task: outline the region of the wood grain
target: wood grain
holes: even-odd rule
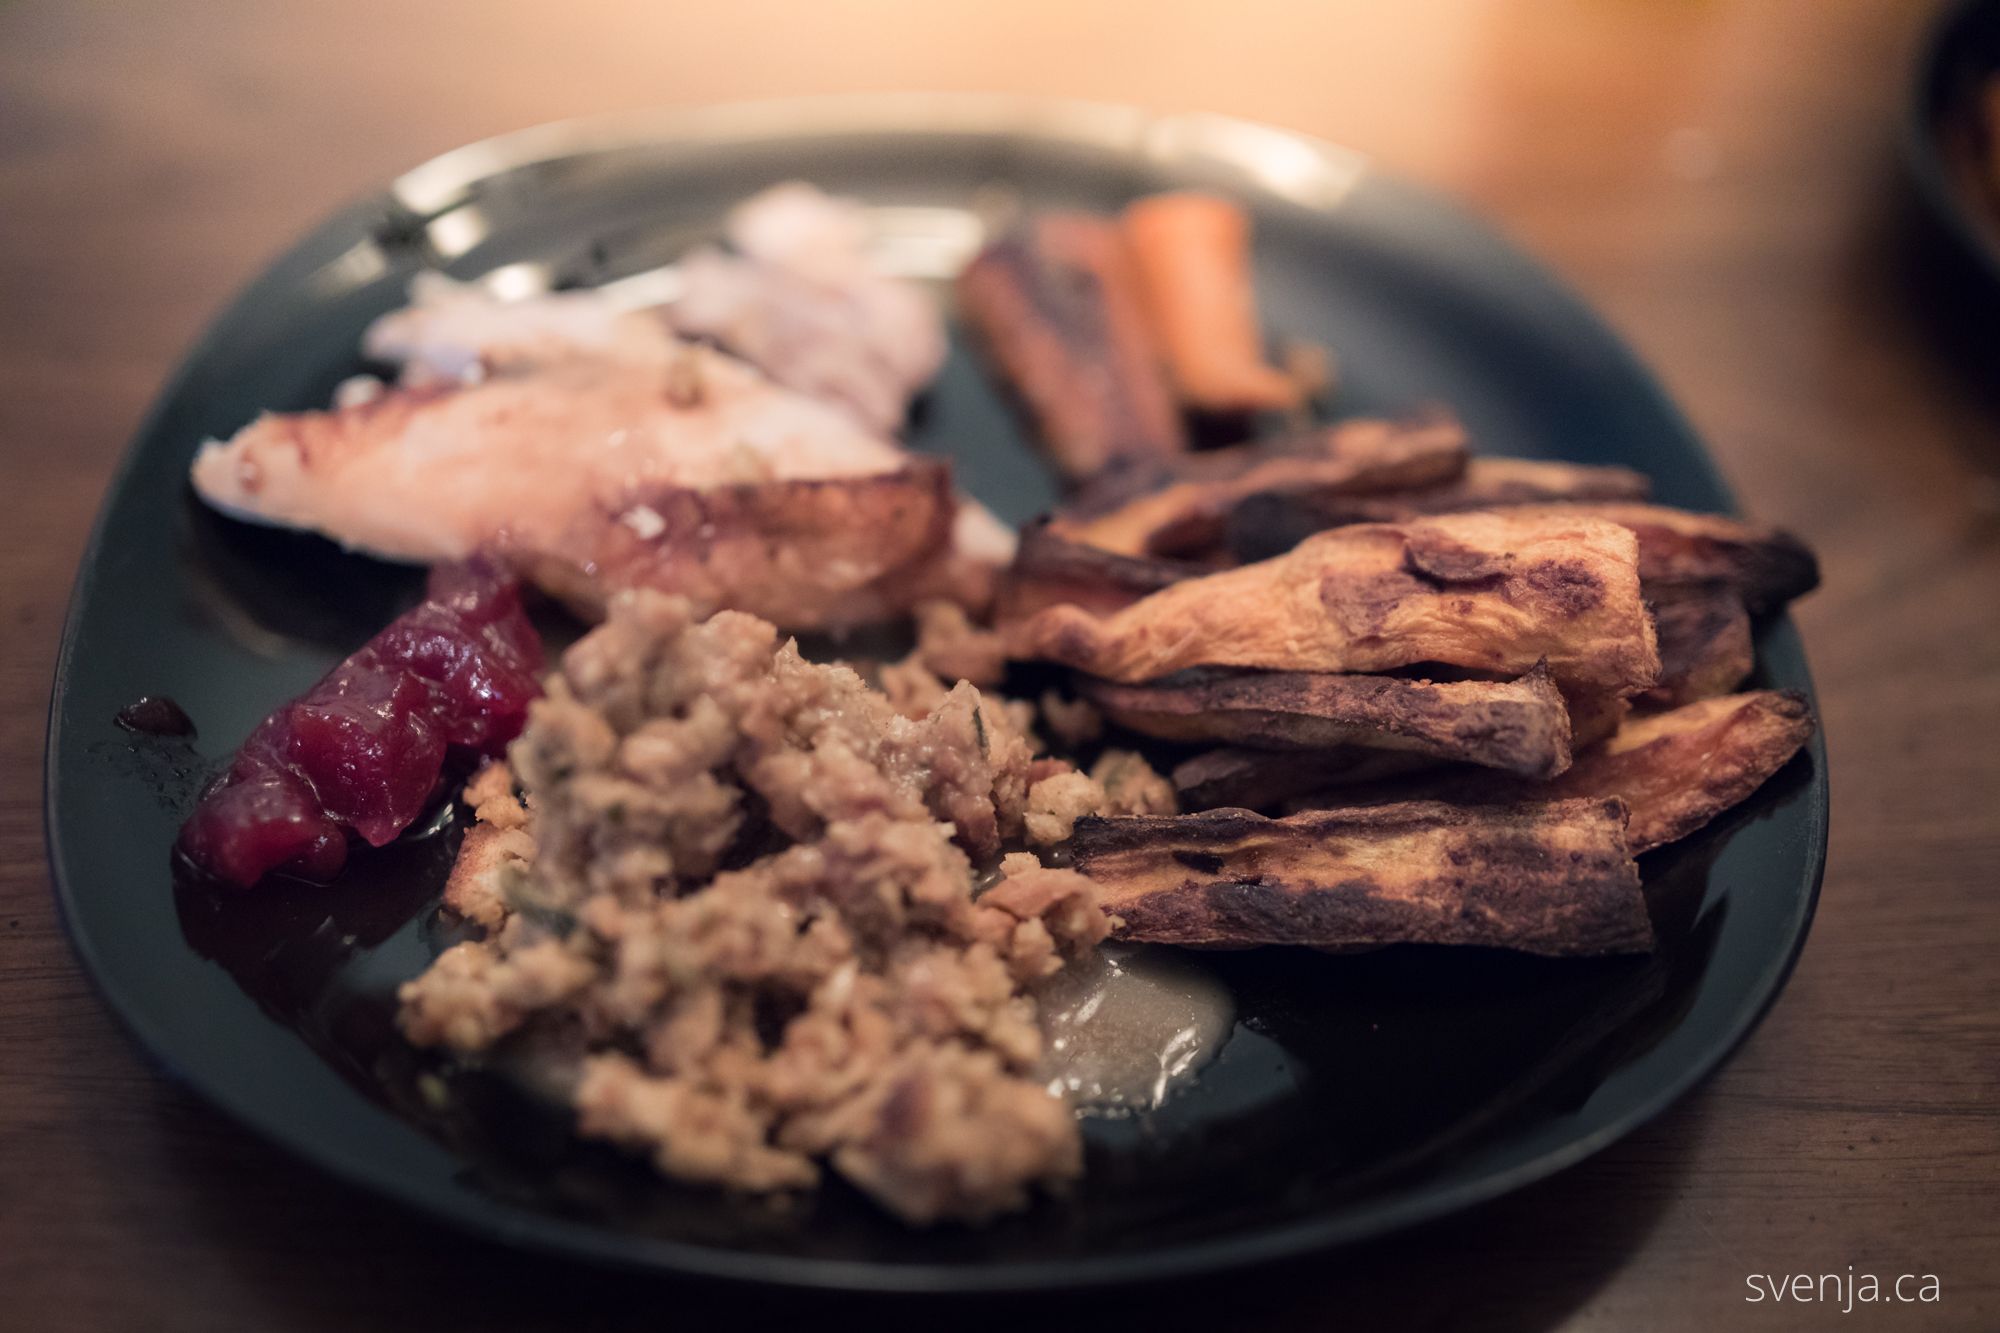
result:
[[[0,643],[0,1264],[0,1325],[30,1329],[517,1328],[819,1314],[831,1306],[573,1271],[499,1255],[331,1184],[249,1137],[151,1071],[95,1000],[62,939],[46,887],[36,776],[54,647],[73,566],[108,472],[157,384],[229,293],[318,216],[424,157],[473,137],[561,116],[632,106],[797,92],[912,87],[1059,93],[1250,115],[1329,135],[1469,201],[1573,281],[1658,369],[1757,512],[1809,536],[1823,556],[1827,585],[1798,611],[1822,693],[1834,786],[1832,854],[1820,919],[1792,986],[1745,1050],[1704,1091],[1600,1157],[1532,1190],[1420,1234],[1241,1282],[1062,1304],[1000,1303],[947,1315],[954,1324],[1160,1319],[1163,1327],[1660,1328],[1818,1325],[1829,1311],[1744,1304],[1746,1272],[1937,1273],[1942,1304],[1856,1313],[1904,1327],[2000,1325],[2000,883],[2000,433],[1991,319],[1905,211],[1893,150],[1908,61],[1926,6],[1902,0],[1269,2],[737,3],[699,8],[631,3],[282,6],[236,1],[15,0],[0,9]],[[903,1305],[867,1311],[889,1325],[941,1323],[943,1311]]]

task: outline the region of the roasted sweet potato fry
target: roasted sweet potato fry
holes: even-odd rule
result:
[[[1629,527],[1638,538],[1640,573],[1650,589],[1719,584],[1736,590],[1751,612],[1760,613],[1776,608],[1818,586],[1819,576],[1815,555],[1796,537],[1784,531],[1727,517],[1640,503],[1594,502],[1555,506],[1525,506],[1527,513],[1544,513],[1565,510],[1601,518]]]
[[[1795,755],[1811,736],[1816,723],[1803,697],[1791,691],[1756,691],[1699,701],[1668,712],[1629,719],[1608,742],[1576,760],[1570,771],[1545,787],[1553,796],[1620,796],[1632,809],[1628,838],[1635,854],[1681,839],[1750,796]]]
[[[1071,481],[1083,480],[1116,463],[1168,456],[1185,449],[1185,435],[1142,306],[1120,231],[1114,221],[1085,214],[1057,213],[1036,217],[990,244],[959,276],[956,293],[962,314],[1025,405],[1056,468]]]
[[[1653,611],[1662,662],[1661,682],[1639,697],[1643,703],[1672,708],[1734,691],[1750,674],[1755,664],[1750,618],[1740,594],[1730,589],[1713,585],[1645,586]]]
[[[1438,663],[1504,676],[1524,675],[1543,659],[1564,687],[1624,694],[1653,686],[1660,671],[1652,624],[1639,593],[1635,541],[1627,528],[1585,516],[1503,510],[1334,529],[1273,560],[1179,582],[1105,615],[1073,605],[1049,605],[1005,629],[1010,651],[1016,658],[1050,660],[1110,680],[1134,684],[1196,666],[1232,666],[1276,670],[1381,673],[1422,663]]]
[[[1080,676],[1077,690],[1115,724],[1159,739],[1221,742],[1270,750],[1307,751],[1352,747],[1406,751],[1439,760],[1461,761],[1531,777],[1549,777],[1569,766],[1570,721],[1563,699],[1544,668],[1514,681],[1433,682],[1399,677],[1288,672],[1192,672],[1149,685],[1125,685]]]
[[[1650,493],[1650,481],[1643,474],[1623,468],[1525,459],[1473,457],[1458,476],[1436,484],[1380,494],[1321,490],[1273,490],[1243,497],[1230,511],[1223,542],[1236,559],[1253,562],[1283,553],[1317,531],[1355,523],[1404,521],[1428,515],[1552,501],[1642,500]]]
[[[1396,784],[1383,795],[1396,800],[1439,800],[1471,805],[1514,802],[1539,798],[1622,798],[1631,809],[1627,840],[1635,855],[1681,839],[1744,800],[1788,762],[1809,739],[1816,724],[1803,697],[1791,691],[1754,691],[1703,700],[1663,713],[1632,717],[1603,745],[1577,754],[1569,770],[1553,781],[1538,783],[1464,770]],[[1301,804],[1316,806],[1339,805],[1352,799],[1352,792],[1335,789]]]
[[[1045,518],[1024,528],[1011,565],[1001,577],[996,603],[996,623],[1005,624],[1024,621],[1045,607],[1067,603],[1097,615],[1106,615],[1184,579],[1208,572],[1199,566],[1157,558],[1120,555],[1067,538]]]
[[[1564,695],[1570,718],[1572,751],[1578,751],[1607,739],[1617,730],[1631,711],[1631,701],[1626,695],[1598,690],[1567,690]]]
[[[1298,944],[1337,948],[1415,942],[1503,947],[1552,956],[1640,952],[1651,949],[1652,933],[1638,874],[1626,845],[1624,804],[1611,797],[1466,807],[1424,801],[1309,812],[1274,821],[1242,810],[1216,810],[1187,816],[1079,820],[1072,843],[1075,867],[1097,883],[1105,909],[1123,921],[1113,934],[1126,940],[1191,945]]]
[[[1126,469],[1086,488],[1057,518],[1056,529],[1071,539],[1119,554],[1199,559],[1219,550],[1232,509],[1244,498],[1262,493],[1317,496],[1380,492],[1421,485],[1455,475],[1465,464],[1465,434],[1450,416],[1433,416],[1402,421],[1362,418],[1275,440],[1183,455],[1162,463]]]
[[[1401,777],[1432,766],[1435,761],[1414,752],[1347,747],[1329,750],[1275,754],[1271,751],[1227,745],[1200,753],[1178,764],[1170,773],[1180,808],[1189,811],[1234,807],[1268,812],[1297,797],[1341,786]]]
[[[1023,620],[1044,607],[1068,602],[1102,617],[1178,581],[1211,572],[1189,562],[1111,554],[1066,538],[1045,521],[1028,529],[1013,565],[1003,574],[999,619],[1010,622]],[[1662,663],[1659,684],[1637,696],[1643,704],[1671,707],[1728,692],[1740,685],[1755,664],[1748,613],[1740,594],[1722,585],[1646,585],[1641,589],[1652,610]],[[1629,711],[1631,701],[1613,694],[1574,691],[1569,698],[1574,746],[1579,749],[1610,736]]]
[[[1264,362],[1251,273],[1248,217],[1229,200],[1190,191],[1149,196],[1127,207],[1121,220],[1146,310],[1181,400],[1197,408],[1214,411],[1288,410],[1302,405],[1304,395],[1298,382]]]

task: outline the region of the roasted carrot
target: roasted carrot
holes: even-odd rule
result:
[[[1045,449],[1067,481],[1082,482],[1111,467],[1171,457],[1187,448],[1184,428],[1119,226],[1109,217],[1063,212],[1038,215],[994,240],[964,270],[957,281],[958,308],[982,346],[1027,407]]]
[[[1193,407],[1218,411],[1296,409],[1304,397],[1300,383],[1264,362],[1249,265],[1249,220],[1240,208],[1223,198],[1196,193],[1168,193],[1139,199],[1124,211],[1122,225],[1149,316],[1179,397]]]

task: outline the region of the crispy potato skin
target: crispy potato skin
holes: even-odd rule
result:
[[[1109,614],[1153,592],[1206,572],[1198,566],[1157,558],[1119,555],[1065,537],[1049,518],[1043,518],[1024,528],[1012,563],[1001,576],[996,601],[996,621],[1003,624],[1023,622],[1045,607],[1066,603],[1100,615]]]
[[[1811,737],[1816,723],[1804,697],[1795,692],[1766,690],[1702,700],[1668,712],[1630,719],[1601,748],[1578,757],[1570,771],[1545,787],[1550,795],[1584,797],[1617,795],[1633,810],[1628,834],[1634,855],[1684,838],[1750,796],[1791,759]]]
[[[1290,799],[1341,785],[1352,785],[1405,776],[1433,765],[1436,761],[1415,752],[1352,747],[1277,755],[1268,750],[1225,746],[1203,752],[1179,763],[1170,773],[1180,809],[1193,811],[1235,806],[1268,813]]]
[[[1109,680],[1135,684],[1196,666],[1375,673],[1431,662],[1507,676],[1522,676],[1543,659],[1564,687],[1626,693],[1653,686],[1660,668],[1652,624],[1640,595],[1634,537],[1625,527],[1585,516],[1494,511],[1377,525],[1357,525],[1317,535],[1283,557],[1178,583],[1101,616],[1074,605],[1050,605],[1007,627],[1010,650],[1016,657],[1054,661]]]
[[[724,607],[747,612],[794,630],[814,630],[868,623],[906,610],[929,590],[919,574],[946,558],[956,506],[948,464],[917,458],[896,472],[847,478],[779,480],[706,489],[664,487],[622,498],[616,509],[593,505],[546,548],[502,550],[535,581],[588,618],[597,619],[612,593],[641,588],[689,597],[704,615]],[[630,521],[635,510],[653,516],[641,524]]]
[[[1566,509],[1611,521],[1631,529],[1638,539],[1640,575],[1650,588],[1718,585],[1735,590],[1752,612],[1760,613],[1775,609],[1819,586],[1817,559],[1805,544],[1788,532],[1728,517],[1641,503],[1593,502],[1573,505],[1525,507],[1529,513],[1547,513]]]
[[[1081,676],[1077,690],[1114,723],[1139,733],[1167,740],[1222,742],[1270,750],[1311,751],[1351,747],[1408,751],[1433,759],[1463,761],[1531,777],[1550,777],[1569,767],[1570,729],[1568,709],[1545,669],[1513,681],[1434,682],[1396,677],[1307,673],[1204,673],[1151,685],[1123,685]]]
[[[1667,712],[1632,717],[1604,744],[1578,753],[1568,771],[1550,782],[1530,782],[1490,773],[1463,772],[1423,776],[1394,784],[1381,794],[1388,799],[1446,801],[1469,806],[1539,799],[1621,799],[1631,808],[1627,839],[1634,856],[1686,837],[1754,793],[1804,746],[1816,728],[1811,709],[1797,692],[1763,690],[1702,700]],[[1298,804],[1329,807],[1352,799],[1348,791],[1335,787]]]
[[[1436,415],[1403,421],[1368,419],[1345,422],[1287,438],[1184,455],[1158,465],[1128,469],[1084,490],[1057,519],[1057,530],[1073,540],[1118,554],[1199,559],[1220,552],[1231,512],[1243,499],[1262,493],[1318,497],[1388,491],[1431,484],[1455,476],[1466,464],[1466,433],[1454,418]]]
[[[1632,700],[1624,695],[1599,691],[1571,691],[1565,691],[1565,700],[1570,718],[1572,751],[1577,752],[1608,739],[1631,713]]]
[[[1072,844],[1076,867],[1098,884],[1105,908],[1122,922],[1113,935],[1128,940],[1189,945],[1295,944],[1346,947],[1412,942],[1503,947],[1551,956],[1649,951],[1653,934],[1635,866],[1625,844],[1625,806],[1613,797],[1465,808],[1424,801],[1299,814],[1279,821],[1228,809],[1171,818],[1081,819]]]
[[[1087,214],[1053,213],[1039,216],[991,244],[960,274],[956,289],[959,308],[979,340],[1029,410],[1042,443],[1060,473],[1078,482],[1120,462],[1160,458],[1186,449],[1185,433],[1148,326],[1117,223]]]
[[[1769,611],[1812,590],[1819,582],[1816,558],[1798,538],[1784,531],[1728,517],[1639,502],[1645,493],[1644,478],[1624,471],[1506,459],[1473,459],[1459,480],[1431,489],[1376,496],[1254,496],[1240,502],[1230,520],[1227,544],[1238,559],[1260,559],[1287,550],[1312,533],[1353,523],[1406,520],[1425,514],[1500,507],[1522,515],[1583,514],[1627,526],[1637,536],[1641,577],[1652,591],[1721,586],[1736,591],[1752,612]]]
[[[1640,703],[1671,708],[1728,693],[1738,688],[1755,667],[1750,615],[1740,595],[1734,590],[1717,585],[1647,586],[1657,631],[1663,670],[1659,684],[1639,697]]]
[[[1404,521],[1428,515],[1555,501],[1643,501],[1650,493],[1650,481],[1644,474],[1624,468],[1526,459],[1476,457],[1468,460],[1459,475],[1438,483],[1380,494],[1355,491],[1271,491],[1245,496],[1230,512],[1223,543],[1239,561],[1255,561],[1281,554],[1317,531],[1355,523]]]

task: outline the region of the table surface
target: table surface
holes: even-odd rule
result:
[[[158,3],[17,0],[0,5],[0,659],[0,1325],[33,1328],[539,1327],[560,1320],[647,1324],[685,1313],[793,1313],[776,1298],[590,1273],[504,1256],[338,1187],[245,1134],[149,1068],[95,998],[62,937],[46,883],[38,776],[51,667],[73,568],[110,469],[163,378],[230,293],[325,212],[456,143],[551,118],[646,105],[852,89],[959,88],[1071,95],[1240,114],[1331,136],[1465,200],[1576,284],[1661,374],[1752,509],[1808,536],[1822,555],[1826,586],[1796,610],[1819,682],[1833,781],[1832,845],[1820,916],[1791,986],[1752,1041],[1704,1090],[1594,1160],[1512,1198],[1407,1237],[1254,1277],[1105,1300],[1001,1304],[951,1321],[1206,1319],[1215,1325],[1638,1328],[1792,1324],[1826,1308],[1745,1305],[1747,1273],[1937,1274],[1940,1303],[1870,1311],[1901,1326],[2000,1326],[2000,883],[2000,384],[1973,304],[1908,206],[1895,142],[1925,5],[1892,0],[1450,3],[909,3],[664,5]],[[891,1324],[938,1322],[943,1312],[899,1306],[866,1312]]]

